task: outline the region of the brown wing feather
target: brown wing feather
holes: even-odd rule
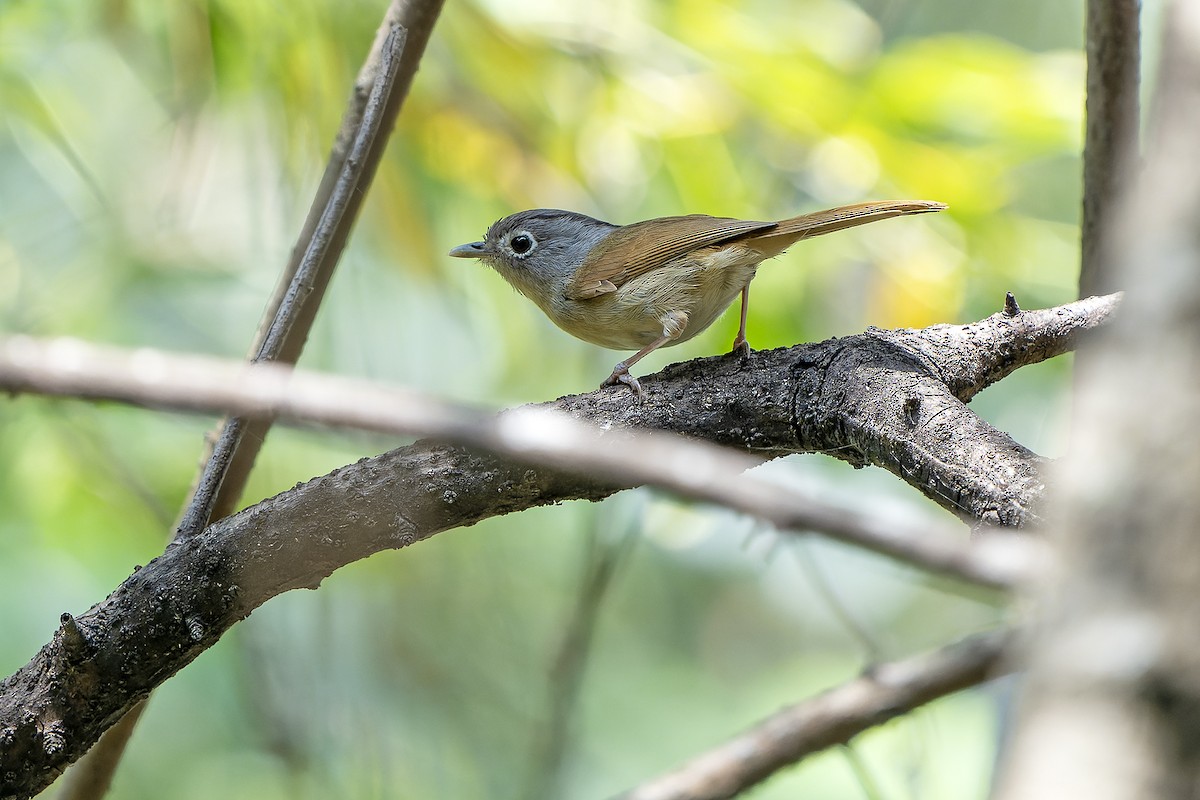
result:
[[[799,240],[897,216],[940,211],[946,208],[945,204],[928,201],[884,201],[854,204],[798,216],[776,222],[762,222],[698,215],[667,217],[636,223],[619,228],[596,246],[583,263],[566,291],[567,298],[581,300],[596,297],[616,290],[631,279],[657,268],[691,251],[737,239],[768,257],[778,255]]]
[[[770,230],[777,223],[741,220],[700,215],[689,215],[654,219],[621,227],[597,245],[581,265],[565,294],[569,299],[587,299],[613,291],[633,278],[660,267],[691,251],[738,238],[750,233]]]

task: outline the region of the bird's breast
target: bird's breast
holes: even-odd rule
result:
[[[651,343],[663,335],[665,325],[677,329],[677,335],[667,345],[686,341],[709,327],[731,303],[754,276],[763,255],[742,245],[725,245],[695,251],[625,282],[616,291],[585,300],[561,299],[549,315],[558,326],[576,337],[603,347],[619,350],[637,350]],[[680,319],[685,320],[681,329],[677,327]]]

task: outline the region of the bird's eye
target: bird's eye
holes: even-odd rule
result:
[[[515,255],[522,256],[527,255],[535,249],[537,243],[533,236],[526,231],[522,231],[513,236],[509,241],[509,245]]]

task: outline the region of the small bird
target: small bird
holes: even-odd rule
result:
[[[640,397],[644,390],[628,369],[654,350],[689,340],[710,326],[740,292],[742,317],[732,350],[747,353],[746,326],[750,284],[761,261],[779,255],[798,240],[901,215],[936,212],[948,207],[930,200],[857,203],[769,223],[703,215],[665,217],[619,226],[575,212],[556,209],[530,209],[500,219],[489,228],[483,241],[460,245],[449,252],[452,257],[481,259],[539,307],[558,327],[580,339],[610,349],[638,351],[616,365],[601,386],[626,384]]]

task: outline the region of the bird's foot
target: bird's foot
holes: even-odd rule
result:
[[[635,394],[639,400],[645,398],[645,392],[636,378],[628,372],[628,366],[623,362],[616,365],[608,378],[601,384],[601,388],[623,384],[629,387]]]
[[[745,337],[740,335],[734,340],[731,352],[731,354],[738,355],[740,358],[744,359],[750,355],[751,349],[749,344]]]

